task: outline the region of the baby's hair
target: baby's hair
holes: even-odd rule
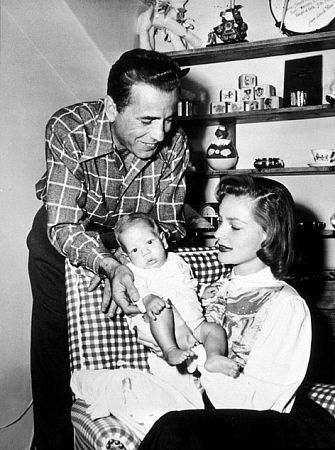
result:
[[[121,236],[123,232],[133,225],[137,223],[144,223],[147,225],[159,236],[160,231],[158,226],[155,220],[146,213],[138,212],[134,212],[136,213],[132,213],[120,217],[117,222],[114,229],[114,234],[116,239],[122,250],[126,250],[123,245]]]
[[[243,175],[227,175],[221,179],[216,192],[217,199],[219,204],[226,195],[233,195],[239,197],[245,197],[249,198],[253,201],[252,208],[253,217],[267,235],[266,239],[262,242],[261,249],[256,253],[260,260],[270,267],[273,274],[276,278],[281,279],[286,275],[294,260],[294,252],[296,221],[296,213],[295,204],[291,194],[284,185],[274,180],[268,178],[241,174]]]

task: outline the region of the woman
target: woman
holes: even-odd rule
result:
[[[157,421],[141,443],[140,450],[201,450],[225,448],[323,448],[335,446],[335,419],[314,402],[296,393],[305,376],[309,360],[311,341],[311,324],[309,310],[300,295],[283,280],[293,261],[295,211],[293,199],[286,187],[274,180],[246,175],[225,176],[218,185],[217,196],[219,203],[219,225],[216,235],[220,262],[233,266],[231,280],[215,285],[214,296],[208,306],[208,310],[216,303],[224,306],[223,313],[212,318],[224,326],[227,333],[229,348],[228,356],[238,362],[242,368],[240,376],[234,379],[221,374],[207,372],[200,362],[201,381],[213,406],[204,410],[170,412]]]

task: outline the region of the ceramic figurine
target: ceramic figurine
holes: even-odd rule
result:
[[[176,51],[180,50],[184,50],[188,48],[197,48],[201,47],[202,43],[201,39],[196,36],[192,31],[194,27],[191,19],[185,17],[185,6],[188,0],[141,0],[149,8],[139,15],[137,23],[137,33],[139,37],[139,47],[149,50],[155,50],[155,35],[159,30],[166,34],[164,40],[171,42],[172,50]]]
[[[235,167],[238,159],[238,154],[235,146],[233,142],[228,137],[228,133],[226,127],[223,125],[219,125],[215,132],[215,138],[210,144],[207,149],[206,155],[207,161],[210,167],[215,170],[224,170],[229,169]]]
[[[239,5],[235,5],[235,1],[230,0],[230,7],[220,13],[222,20],[221,24],[213,28],[213,30],[208,35],[208,45],[217,45],[217,38],[223,42],[221,43],[228,43],[226,44],[240,42],[244,41],[247,35],[248,25],[244,22],[239,10],[243,6]]]

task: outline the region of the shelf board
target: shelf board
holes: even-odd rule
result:
[[[325,32],[321,32],[274,39],[238,43],[234,44],[220,44],[197,49],[192,49],[166,53],[182,66],[188,66],[202,64],[208,64],[231,61],[260,58],[274,56],[316,51],[323,51],[335,48],[335,31],[329,31]]]
[[[319,231],[315,231],[318,235],[324,238],[335,238],[335,230],[329,229],[324,229],[326,230]],[[197,233],[208,238],[214,238],[214,231],[212,230],[205,230],[199,229],[198,228]]]
[[[239,124],[265,122],[280,121],[306,119],[335,116],[335,108],[330,107],[327,103],[322,105],[316,105],[300,107],[292,107],[271,109],[254,111],[245,111],[230,113],[197,115],[187,116],[180,116],[176,118],[176,121],[185,123],[190,122],[196,122],[196,123],[204,126],[213,125],[224,123],[234,123]]]
[[[206,176],[207,178],[211,178],[220,177],[224,175],[231,174],[256,174],[260,176],[280,176],[303,175],[320,175],[335,174],[335,166],[323,167],[316,168],[303,166],[305,167],[292,167],[282,168],[270,169],[259,171],[255,169],[234,169],[218,171],[219,170],[190,171],[185,174],[188,176]]]
[[[328,238],[335,238],[335,230],[330,229],[326,229],[320,232],[320,233],[323,237]]]

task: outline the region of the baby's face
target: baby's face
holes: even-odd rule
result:
[[[146,269],[159,267],[163,265],[166,260],[166,246],[160,236],[151,227],[144,223],[137,223],[130,226],[127,230],[123,231],[121,237],[123,245],[130,260],[135,266]]]

